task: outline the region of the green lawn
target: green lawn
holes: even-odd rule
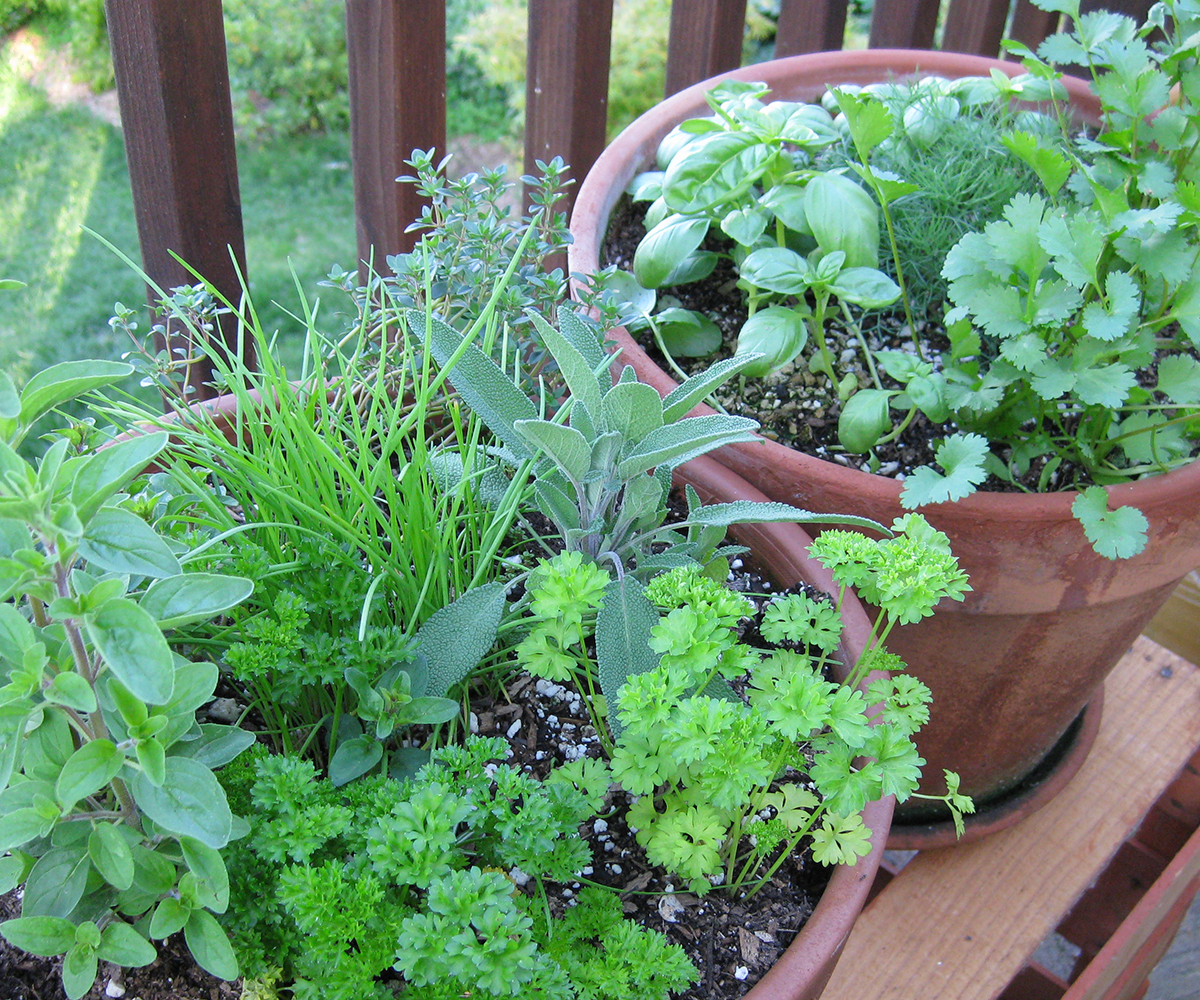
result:
[[[84,232],[84,226],[101,234],[135,259],[140,256],[121,132],[78,107],[53,108],[39,90],[19,78],[4,61],[0,64],[0,277],[24,280],[28,288],[0,295],[0,365],[20,383],[45,365],[74,357],[116,357],[129,346],[110,332],[107,323],[115,300],[134,305],[144,302],[144,288],[135,275],[105,247]],[[282,344],[295,339],[297,324],[285,314],[298,301],[290,271],[293,267],[310,296],[334,262],[350,267],[356,256],[348,136],[342,134],[286,139],[239,150],[239,169],[251,290],[267,330],[280,330]],[[329,306],[342,308],[337,298]]]

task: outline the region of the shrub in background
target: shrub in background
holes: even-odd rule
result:
[[[670,0],[617,0],[614,4],[608,102],[608,134],[612,136],[663,98],[667,52],[667,39],[670,16]],[[512,108],[523,116],[527,33],[527,0],[495,0],[486,4],[479,2],[462,30],[451,34],[448,14],[447,36],[453,51],[476,62],[488,80],[507,89]],[[747,6],[747,58],[754,62],[756,54],[773,38],[779,3],[768,0],[757,0]]]
[[[235,122],[242,131],[252,137],[324,130],[344,131],[349,124],[348,73],[345,32],[345,3],[339,0],[226,0],[223,6]],[[503,90],[487,81],[474,59],[453,50],[447,52],[447,126],[450,135],[473,134],[491,140],[507,130]],[[485,0],[446,0],[447,39],[464,29],[470,17],[485,7]]]

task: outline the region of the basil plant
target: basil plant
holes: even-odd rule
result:
[[[67,997],[79,998],[91,988],[101,960],[123,966],[144,966],[156,958],[155,940],[182,930],[196,962],[217,976],[232,980],[239,972],[230,944],[213,914],[225,912],[230,884],[220,850],[246,826],[233,816],[213,771],[251,744],[253,735],[236,727],[196,723],[196,710],[211,698],[219,676],[215,663],[190,661],[171,650],[163,631],[220,614],[250,596],[251,580],[186,570],[187,546],[163,537],[138,512],[147,505],[124,492],[168,443],[167,433],[145,434],[85,454],[71,430],[57,435],[38,462],[28,461],[18,450],[39,416],[75,397],[126,377],[133,367],[115,362],[83,361],[55,365],[30,379],[19,394],[7,374],[0,373],[0,856],[0,892],[23,886],[20,916],[0,924],[0,933],[16,947],[40,956],[64,955],[62,977]]]
[[[703,245],[713,230],[733,242],[728,253],[737,269],[739,286],[748,296],[748,319],[738,334],[737,356],[761,355],[741,371],[748,376],[763,376],[798,357],[811,336],[819,348],[810,365],[838,383],[823,331],[834,301],[874,309],[894,302],[900,288],[878,268],[880,206],[860,183],[843,173],[815,168],[816,154],[843,137],[830,114],[819,105],[765,100],[767,85],[728,80],[706,95],[715,115],[685,121],[665,137],[658,150],[658,169],[638,175],[629,188],[634,201],[650,201],[645,220],[647,232],[635,252],[633,274],[647,291],[708,278],[722,253]],[[639,302],[665,353],[707,354],[721,343],[710,320],[678,307],[651,317],[652,303]]]

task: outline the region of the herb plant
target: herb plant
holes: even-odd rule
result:
[[[423,342],[403,329],[385,339],[380,311],[360,296],[358,322],[348,333],[324,334],[318,321],[319,304],[302,299],[307,361],[295,381],[276,359],[249,300],[238,307],[238,317],[259,358],[259,371],[214,352],[213,366],[237,405],[235,415],[190,403],[186,393],[171,392],[178,366],[169,358],[139,356],[148,377],[165,386],[173,411],[166,417],[130,400],[112,409],[125,426],[169,428],[174,441],[162,482],[167,495],[194,497],[191,530],[230,537],[227,544],[208,549],[209,567],[243,573],[260,581],[257,597],[222,623],[196,631],[195,640],[228,655],[234,678],[244,686],[247,703],[260,710],[279,749],[310,754],[344,782],[374,766],[408,768],[381,743],[402,726],[444,723],[457,714],[444,695],[487,651],[505,603],[499,554],[527,484],[490,476],[480,421],[446,400],[444,373],[438,372]],[[177,321],[201,344],[203,328],[219,309],[232,309],[198,287],[178,289],[167,299]],[[439,611],[486,627],[480,633],[450,625],[443,631],[452,638],[421,648],[421,626],[446,620]],[[519,253],[490,285],[499,299],[522,259]],[[136,335],[127,310],[116,321]],[[446,294],[440,305],[452,311],[456,296]]]
[[[428,297],[436,314],[456,329],[464,330],[480,315],[496,291],[499,278],[510,272],[492,309],[516,330],[528,329],[527,309],[549,316],[566,293],[566,279],[561,267],[550,267],[555,255],[564,252],[570,241],[565,212],[554,210],[569,183],[566,166],[558,156],[548,163],[537,162],[539,174],[520,178],[533,214],[512,220],[501,201],[513,188],[502,167],[452,181],[444,175],[449,156],[435,164],[432,151],[415,150],[406,164],[415,172],[399,181],[414,184],[428,203],[406,231],[423,234],[414,252],[387,257],[392,275],[379,278],[389,306],[395,309],[423,308]],[[368,302],[378,298],[378,289],[368,288],[358,293]]]
[[[17,947],[41,956],[63,955],[62,983],[69,998],[79,998],[91,988],[101,960],[125,966],[145,966],[157,957],[152,941],[181,930],[196,962],[220,978],[236,978],[237,961],[213,914],[227,909],[230,885],[221,851],[242,831],[212,770],[230,761],[253,741],[250,733],[223,725],[197,725],[195,710],[211,698],[219,676],[215,663],[192,661],[172,650],[163,632],[224,613],[251,595],[254,583],[244,578],[186,570],[199,553],[166,539],[138,514],[139,497],[125,492],[168,443],[166,433],[143,434],[95,451],[78,448],[79,434],[58,433],[36,467],[15,451],[39,417],[67,401],[129,375],[131,365],[87,360],[56,365],[31,378],[19,394],[8,377],[0,372],[0,601],[0,831],[0,891],[23,886],[20,917],[0,923],[0,934]]]
[[[1133,556],[1145,545],[1146,518],[1132,506],[1109,510],[1103,486],[1166,471],[1191,461],[1200,427],[1200,312],[1200,237],[1200,201],[1193,153],[1200,133],[1194,37],[1200,14],[1192,3],[1163,3],[1140,29],[1128,17],[1101,11],[1080,16],[1077,3],[1042,3],[1073,18],[1074,30],[1048,38],[1037,54],[1015,45],[1031,75],[1052,84],[1058,77],[1052,63],[1086,64],[1102,107],[1097,134],[1062,137],[1014,129],[1004,141],[1036,174],[1043,191],[1013,196],[999,221],[963,237],[947,255],[943,271],[954,307],[945,318],[951,348],[929,362],[894,352],[881,361],[906,390],[898,399],[957,429],[936,448],[940,472],[926,466],[907,478],[901,502],[910,507],[966,497],[989,474],[1012,483],[1040,461],[1039,488],[1085,487],[1072,507],[1095,551],[1111,559]],[[879,431],[888,422],[880,393],[862,403],[859,414],[874,413]],[[870,447],[873,434],[863,427],[860,445]]]
[[[587,893],[562,921],[547,917],[545,882],[574,879],[591,858],[578,826],[592,811],[587,796],[565,781],[539,782],[502,761],[509,751],[503,740],[470,737],[464,746],[441,748],[414,777],[401,783],[376,775],[339,788],[317,777],[311,762],[261,754],[223,773],[233,804],[251,815],[251,833],[232,850],[233,901],[223,919],[252,979],[265,986],[276,981],[292,982],[295,997],[343,1000],[391,995],[377,978],[392,966],[405,977],[405,996],[442,1000],[470,991],[486,997],[535,996],[567,999],[620,985],[630,996],[656,1000],[694,980],[695,972],[678,947],[625,921],[615,896]],[[634,953],[646,957],[646,965],[632,963]],[[528,884],[532,893],[518,891],[517,881]]]
[[[725,82],[706,95],[715,115],[686,121],[664,139],[658,151],[659,170],[637,176],[630,187],[633,199],[651,201],[645,220],[648,231],[635,252],[633,270],[639,284],[649,290],[707,278],[716,264],[719,252],[701,247],[713,227],[733,241],[732,258],[738,269],[740,288],[748,294],[749,317],[738,336],[737,355],[762,355],[743,369],[744,375],[763,375],[795,359],[812,336],[818,348],[811,365],[839,383],[823,330],[833,311],[832,300],[872,308],[892,303],[900,292],[895,283],[877,268],[879,209],[865,189],[844,174],[816,168],[817,153],[841,138],[830,115],[819,106],[779,101],[764,103],[766,84]],[[675,309],[665,323],[651,320],[665,354],[700,321]]]
[[[820,154],[819,162],[824,168],[846,167],[857,172],[886,210],[881,238],[882,268],[902,285],[910,316],[918,321],[946,301],[946,282],[940,273],[948,250],[963,236],[999,218],[1006,203],[1018,192],[1034,192],[1038,183],[1033,170],[1012,155],[1002,138],[1014,128],[1054,135],[1060,131],[1056,119],[1031,108],[1050,99],[1052,83],[1027,74],[1016,77],[997,74],[949,79],[935,76],[875,83],[861,88],[847,84],[825,93],[821,100],[845,138]],[[890,134],[870,150],[866,165],[860,160],[850,120],[837,103],[849,93],[885,105],[891,120]]]
[[[812,553],[832,568],[842,589],[837,606],[796,594],[774,601],[765,611],[762,634],[777,647],[769,651],[750,648],[737,640],[737,624],[754,611],[748,600],[702,574],[694,562],[653,578],[643,594],[652,605],[645,654],[630,670],[607,659],[612,646],[597,624],[607,596],[599,569],[583,570],[576,554],[565,553],[543,563],[530,580],[533,629],[517,649],[518,662],[536,676],[574,681],[591,705],[597,703],[595,676],[620,676],[620,684],[609,683],[611,775],[628,792],[640,797],[627,816],[651,862],[686,880],[693,892],[706,892],[715,884],[750,890],[769,879],[802,839],[809,836],[818,863],[850,863],[869,852],[869,835],[859,815],[866,803],[892,793],[902,802],[915,792],[922,762],[910,738],[928,718],[929,690],[879,644],[895,624],[924,618],[942,598],[961,599],[967,585],[944,538],[916,514],[896,523],[896,535],[878,542],[853,532],[826,530],[814,544]],[[846,664],[840,685],[823,677],[841,637],[840,601],[853,583],[882,608],[871,643],[858,664]],[[949,773],[946,803],[957,821],[974,806],[957,792],[957,779]],[[855,687],[872,671],[879,671],[864,694]],[[729,681],[744,683],[747,698],[735,696]],[[819,796],[802,782],[810,774]],[[857,757],[873,758],[867,765],[854,766]]]

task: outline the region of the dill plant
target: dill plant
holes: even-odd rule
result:
[[[916,188],[888,205],[894,226],[895,258],[884,231],[880,256],[882,269],[896,279],[895,256],[903,263],[903,275],[914,318],[920,318],[946,300],[947,281],[940,274],[947,252],[962,236],[997,219],[1013,194],[1037,190],[1036,172],[1013,155],[1001,139],[1015,127],[1033,128],[1043,133],[1056,128],[1055,118],[1019,110],[997,99],[970,79],[965,83],[925,77],[921,81],[888,83],[865,88],[886,106],[896,128],[891,137],[871,153],[872,168],[895,175]],[[829,168],[844,167],[858,160],[850,139],[825,153]]]

